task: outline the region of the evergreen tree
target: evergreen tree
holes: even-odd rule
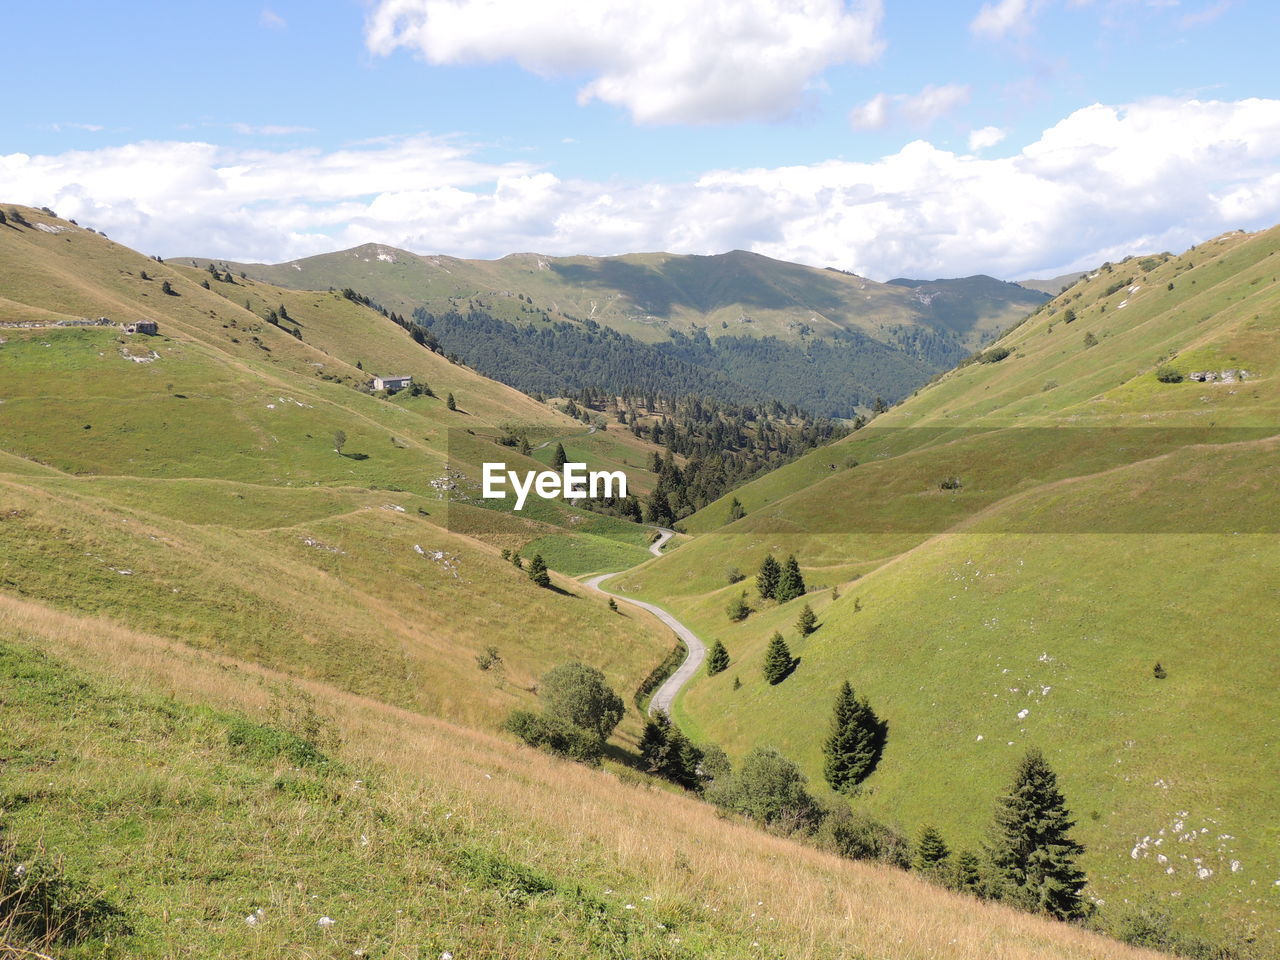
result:
[[[775,558],[770,552],[762,562],[756,580],[757,590],[762,599],[772,599],[776,597],[781,574],[781,570]]]
[[[982,888],[982,866],[980,856],[971,850],[964,850],[959,853],[953,863],[950,884],[954,889],[975,894],[979,894]]]
[[[535,554],[530,561],[527,572],[528,577],[532,582],[541,587],[548,588],[551,586],[551,580],[545,563],[540,554]]]
[[[447,394],[446,403],[447,410],[454,411],[458,410],[455,398],[452,392]]]
[[[730,522],[743,518],[746,514],[744,508],[739,500],[736,496],[731,500],[729,518]]]
[[[784,603],[802,595],[807,591],[795,556],[791,555],[782,569],[776,590],[775,595],[779,603]]]
[[[670,720],[665,712],[657,711],[646,723],[640,746],[641,757],[650,773],[656,774],[688,788],[696,787],[699,782],[698,765],[703,755]]]
[[[764,677],[769,684],[776,685],[786,678],[793,668],[794,662],[788,646],[780,633],[775,632],[767,650],[763,670]]]
[[[0,211],[0,225],[3,225],[7,223],[7,218],[3,211]]]
[[[607,605],[609,610],[613,612],[618,612],[618,606],[615,598],[610,597]]]
[[[1080,892],[1086,883],[1085,874],[1076,866],[1075,858],[1083,852],[1083,847],[1068,835],[1074,825],[1057,784],[1057,779],[1041,752],[1032,748],[1020,762],[1009,792],[998,800],[992,840],[988,852],[998,886],[996,892],[1028,908],[1062,919],[1083,917],[1088,910]]]
[[[557,443],[554,453],[552,463],[555,470],[561,470],[567,462],[567,456],[562,443]]]
[[[806,604],[803,608],[800,614],[796,625],[798,630],[802,637],[806,637],[816,630],[817,626],[817,618],[810,605]]]
[[[836,698],[830,734],[824,744],[824,776],[834,790],[844,792],[851,790],[868,777],[878,761],[882,749],[883,727],[865,699],[856,698],[851,685],[846,679]]]
[[[916,846],[914,866],[920,871],[941,874],[950,856],[950,851],[938,830],[931,825],[926,825],[922,830],[921,834]]]
[[[726,649],[720,640],[716,640],[709,653],[706,667],[708,675],[715,675],[725,670],[730,663],[730,659]]]

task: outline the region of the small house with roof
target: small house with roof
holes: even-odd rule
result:
[[[393,393],[409,388],[412,384],[412,376],[391,376],[389,377],[374,377],[373,384],[375,390]]]

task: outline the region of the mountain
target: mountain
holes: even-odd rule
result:
[[[1087,275],[1088,271],[1071,273],[1048,279],[1030,279],[1018,281],[1019,285],[1029,289],[1042,292],[1052,297],[1056,296],[1061,293]]]
[[[1228,943],[1243,956],[1272,956],[1279,947],[1280,909],[1271,893],[1280,875],[1273,823],[1280,806],[1280,600],[1280,296],[1279,229],[1218,237],[1181,254],[1134,258],[1094,270],[964,366],[946,373],[862,430],[734,491],[742,518],[732,522],[728,496],[685,521],[694,539],[613,582],[672,611],[708,642],[722,641],[732,660],[726,672],[698,677],[676,705],[674,717],[693,737],[721,744],[733,757],[764,741],[801,762],[815,784],[823,779],[822,743],[838,686],[847,678],[889,725],[885,755],[856,802],[912,831],[927,821],[954,846],[977,846],[1014,762],[1029,746],[1042,748],[1058,775],[1086,851],[1083,863],[1111,930],[1136,930],[1142,913],[1168,916],[1161,929]],[[798,556],[810,593],[783,605],[749,595],[756,612],[737,623],[725,615],[767,553]],[[763,681],[760,670],[773,631],[782,632],[800,665],[777,687]],[[802,637],[794,624],[807,602],[821,625]]]
[[[661,389],[678,394],[699,382],[704,392],[736,403],[768,396],[824,416],[851,417],[872,407],[878,396],[894,401],[959,360],[1044,301],[1045,295],[986,277],[931,282],[914,289],[899,282],[883,284],[837,270],[812,268],[741,251],[712,256],[683,256],[661,253],[599,258],[514,254],[493,262],[418,255],[375,243],[273,266],[216,261],[218,268],[293,288],[352,288],[392,310],[419,317],[447,350],[488,375],[530,392],[565,391],[579,371],[558,375],[578,359],[600,378],[595,385],[619,394]],[[205,268],[208,259],[182,257],[178,262]]]
[[[634,766],[642,722],[631,693],[671,648],[671,632],[636,608],[617,609],[563,572],[621,568],[647,556],[650,529],[558,502],[522,516],[475,502],[477,464],[497,457],[530,469],[547,464],[555,444],[520,454],[504,428],[538,431],[592,463],[624,466],[644,488],[657,482],[646,466],[661,449],[626,431],[584,424],[427,349],[381,311],[339,293],[298,291],[146,258],[46,211],[8,207],[0,236],[0,860],[0,944],[22,956],[98,957],[475,956],[639,957],[838,956],[969,957],[978,943],[1014,958],[1148,957],[1085,931],[955,895],[896,869],[849,861],[719,815],[713,808],[646,776]],[[574,764],[523,747],[495,731],[512,707],[531,705],[544,670],[572,658],[596,665],[629,705],[601,769]],[[551,589],[537,587],[503,555],[536,544],[559,545]],[[409,375],[432,392],[373,393],[371,375]],[[154,322],[154,335],[124,328]]]

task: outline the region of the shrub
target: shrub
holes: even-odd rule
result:
[[[730,620],[736,622],[744,621],[751,612],[751,608],[747,603],[745,591],[729,603],[726,611]]]
[[[734,566],[727,569],[725,574],[727,582],[731,585],[740,582],[745,579],[745,576],[738,567]]]
[[[1090,348],[1097,345],[1099,341],[1092,331],[1087,331],[1084,337],[1083,343],[1086,348]]]
[[[519,737],[526,744],[582,762],[596,762],[603,751],[603,742],[590,732],[577,727],[565,721],[523,710],[512,711],[504,724],[504,728]]]
[[[544,675],[539,684],[539,696],[547,717],[564,721],[595,735],[603,745],[623,716],[625,707],[622,699],[606,684],[604,675],[597,669],[578,662],[570,662],[553,668]]]
[[[1182,382],[1184,378],[1182,373],[1169,364],[1164,364],[1156,369],[1156,377],[1159,382],[1166,383],[1177,383]]]
[[[1153,677],[1160,680],[1167,678],[1167,672],[1161,663],[1157,662],[1153,669]]]
[[[1005,359],[1013,352],[1007,347],[1000,346],[994,347],[980,354],[978,360],[982,363],[996,363]]]
[[[954,475],[943,479],[939,485],[940,489],[945,490],[960,490],[963,484],[960,478]]]
[[[773,748],[757,747],[745,757],[738,771],[729,777],[718,781],[708,791],[708,799],[719,806],[742,814],[758,822],[789,832],[814,829],[822,818],[822,810],[806,789],[807,779],[797,766]]]
[[[817,834],[817,841],[821,847],[848,859],[859,860],[874,860],[906,869],[911,866],[911,846],[909,840],[900,830],[882,823],[862,812],[854,813],[843,803],[828,812]]]

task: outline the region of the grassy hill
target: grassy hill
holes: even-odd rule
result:
[[[1219,237],[1179,255],[1131,259],[1093,272],[990,348],[984,359],[951,371],[857,433],[737,490],[747,517],[728,525],[728,498],[689,518],[693,540],[613,582],[665,605],[708,639],[723,639],[733,660],[724,675],[698,678],[678,704],[678,720],[694,735],[720,743],[736,756],[759,742],[777,745],[821,781],[821,747],[836,689],[846,676],[889,723],[888,750],[855,804],[913,830],[932,821],[957,845],[975,845],[1011,764],[1029,745],[1045,749],[1078,819],[1092,894],[1117,915],[1149,900],[1183,928],[1253,945],[1254,956],[1269,956],[1280,944],[1279,788],[1280,637],[1280,390],[1280,230]],[[756,613],[731,625],[724,609],[750,583],[728,584],[730,568],[753,574],[765,552],[799,555],[811,593],[782,607],[753,597]],[[774,688],[760,678],[765,645],[776,628],[801,659],[795,674]],[[807,601],[822,625],[803,639],[793,624]]]
[[[250,281],[201,285],[202,275],[150,259],[40,211],[26,211],[26,223],[0,227],[0,296],[62,318],[153,319],[159,336],[127,335],[114,326],[31,326],[33,311],[0,314],[0,545],[0,590],[76,612],[108,616],[132,626],[379,697],[388,702],[490,727],[529,695],[535,677],[564,657],[564,636],[581,636],[581,656],[604,668],[621,688],[632,689],[670,647],[669,635],[658,626],[617,616],[564,580],[560,591],[541,590],[498,554],[537,543],[555,570],[570,574],[625,567],[646,556],[648,528],[553,503],[519,514],[476,506],[480,461],[490,459],[537,467],[550,448],[527,457],[494,442],[508,422],[572,439],[586,432],[582,424],[423,348],[381,314],[339,296],[289,291]],[[573,444],[575,453],[632,471],[643,490],[653,447],[623,431],[601,431]],[[372,396],[363,385],[372,372],[406,374],[432,386],[436,396]],[[505,668],[497,674],[478,671],[474,657],[491,645],[499,646]],[[264,304],[287,306],[289,330],[262,321]]]
[[[668,364],[674,392],[686,392],[691,379],[680,364],[703,371],[703,391],[738,402],[762,394],[827,415],[850,416],[861,406],[868,409],[878,394],[895,400],[1015,322],[1046,299],[1044,294],[984,277],[909,285],[899,282],[883,284],[836,270],[820,270],[740,251],[714,256],[640,254],[603,258],[515,254],[493,262],[418,255],[375,243],[278,265],[217,262],[219,268],[288,287],[354,289],[407,316],[417,310],[433,319],[456,315],[458,320],[432,327],[443,344],[498,379],[539,390],[517,377],[513,359],[496,356],[466,336],[463,321],[508,324],[518,328],[569,324],[577,351],[590,349],[601,326],[625,335],[645,369]],[[603,385],[620,393],[638,374],[608,373],[613,368],[596,356],[598,375],[617,380]],[[184,258],[177,262],[205,268],[207,259]],[[817,380],[834,381],[832,390],[817,391]],[[554,358],[542,357],[554,369]]]
[[[286,290],[257,280],[213,281],[189,268],[155,262],[39,210],[0,227],[0,886],[0,937],[22,956],[97,957],[625,957],[968,958],[993,955],[1034,960],[1148,956],[1088,933],[942,891],[900,871],[849,862],[720,817],[711,807],[656,785],[624,764],[640,730],[632,710],[603,769],[587,769],[527,749],[491,731],[511,707],[530,704],[536,676],[570,657],[596,664],[627,695],[670,648],[670,633],[634,611],[619,613],[560,573],[624,566],[642,555],[648,529],[557,504],[523,516],[475,503],[475,465],[496,456],[531,467],[549,448],[525,457],[495,440],[512,421],[541,428],[592,462],[642,467],[654,448],[610,429],[583,436],[583,425],[421,347],[386,317],[340,296]],[[551,542],[563,553],[552,591],[537,588],[498,553]],[[371,373],[410,373],[437,395],[384,397],[362,389]],[[158,336],[127,335],[114,325],[56,326],[86,318],[158,322]],[[260,315],[283,304],[289,322],[273,326]],[[6,930],[14,890],[27,910]]]

